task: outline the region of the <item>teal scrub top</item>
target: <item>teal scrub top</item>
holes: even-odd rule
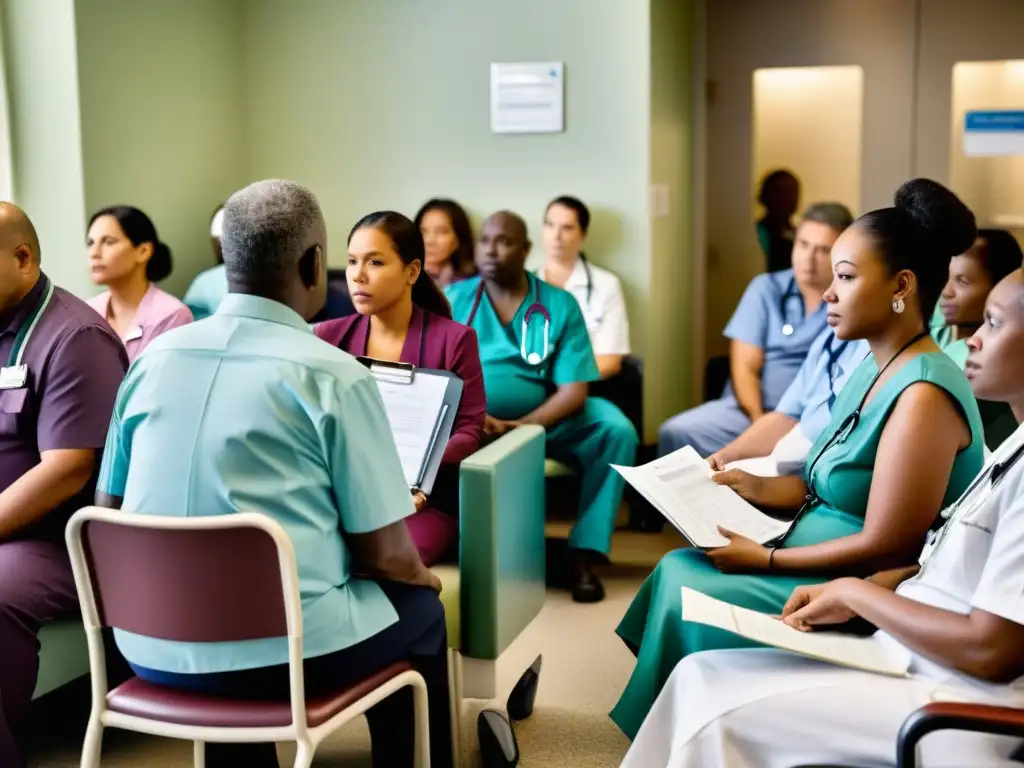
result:
[[[194,320],[204,319],[216,312],[220,303],[228,293],[228,283],[225,266],[222,264],[203,271],[195,277],[184,297],[182,302],[191,310]]]
[[[964,369],[969,351],[966,339],[957,339],[955,335],[955,327],[947,325],[932,325],[931,334],[936,343],[960,368]]]
[[[351,356],[316,338],[302,318],[285,305],[258,297],[229,294],[212,317],[159,336],[133,363],[119,392],[109,431],[97,489],[123,499],[123,509],[136,513],[184,517],[227,515],[241,511],[263,513],[283,526],[295,548],[302,603],[304,657],[321,656],[364,641],[397,621],[396,610],[375,581],[353,577],[351,553],[343,535],[371,532],[409,516],[414,510],[378,388],[370,372]],[[285,664],[289,658],[286,637],[233,642],[185,643],[115,631],[117,645],[131,663],[171,673],[212,673]]]
[[[477,334],[484,377],[488,414],[497,418],[511,420],[522,418],[545,402],[558,387],[571,383],[597,381],[599,374],[586,325],[578,303],[570,293],[539,280],[528,273],[529,286],[527,295],[510,324],[503,325],[485,290],[483,291],[473,322],[469,322],[482,280],[477,277],[450,285],[446,290],[456,322],[471,325]],[[538,365],[529,364],[523,357],[523,322],[529,307],[542,305],[551,317],[548,332],[548,357]],[[526,355],[543,354],[545,346],[545,322],[540,312],[533,312],[526,330]]]

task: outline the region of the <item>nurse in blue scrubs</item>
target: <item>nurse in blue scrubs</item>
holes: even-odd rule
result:
[[[526,271],[525,263],[531,247],[524,221],[514,213],[498,212],[484,222],[475,250],[479,276],[447,287],[454,319],[474,328],[478,337],[487,401],[486,436],[497,437],[521,424],[538,424],[547,430],[548,455],[574,463],[583,471],[579,516],[569,538],[572,594],[576,602],[598,602],[605,596],[602,584],[590,566],[595,561],[606,561],[624,482],[609,464],[633,465],[638,443],[636,431],[620,410],[606,400],[588,397],[588,383],[600,379],[582,312],[572,294],[545,283]]]
[[[659,429],[659,455],[663,456],[689,445],[705,458],[732,442],[765,413],[774,410],[803,363],[811,346],[825,328],[827,310],[822,296],[833,280],[830,259],[831,246],[852,222],[852,216],[844,206],[834,203],[818,203],[805,212],[796,232],[792,255],[793,268],[759,275],[748,286],[724,333],[730,340],[730,380],[722,397],[672,417]]]

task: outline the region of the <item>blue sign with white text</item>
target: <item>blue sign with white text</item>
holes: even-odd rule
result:
[[[970,157],[1024,155],[1024,110],[972,110],[965,114],[963,141],[964,155]]]
[[[992,132],[1024,132],[1024,110],[990,110],[982,111],[967,111],[965,121],[965,130],[969,132],[987,131]]]

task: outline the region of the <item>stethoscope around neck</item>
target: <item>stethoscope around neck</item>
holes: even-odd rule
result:
[[[542,365],[550,355],[550,315],[541,302],[537,301],[526,308],[521,325],[520,353],[523,361],[532,366]],[[530,322],[535,315],[542,317],[544,331],[542,353],[534,352],[527,352],[527,339],[529,334]],[[484,294],[485,286],[482,278],[475,293],[474,301],[466,325],[472,327]],[[527,273],[527,278],[531,283],[530,288],[535,288],[538,300],[540,296],[540,286],[535,277]]]
[[[780,298],[779,306],[780,316],[783,320],[783,324],[781,330],[783,336],[787,337],[792,336],[795,331],[795,326],[786,320],[786,311],[787,303],[793,299],[797,299],[799,303],[801,317],[805,315],[806,311],[806,306],[802,295],[799,290],[794,276],[790,280],[786,290]]]
[[[916,335],[903,345],[880,369],[870,382],[857,406],[843,421],[817,454],[808,468],[806,473],[808,492],[804,503],[785,532],[766,544],[771,547],[781,547],[804,514],[821,500],[814,491],[814,471],[819,461],[831,448],[844,442],[856,429],[859,424],[862,412],[869,396],[877,383],[891,365],[905,352],[921,340],[930,336],[929,332],[925,330]]]

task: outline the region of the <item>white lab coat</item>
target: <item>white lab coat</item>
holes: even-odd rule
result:
[[[947,668],[911,652],[910,678],[895,678],[847,669],[777,650],[727,650],[692,654],[680,662],[651,710],[622,765],[626,768],[779,768],[818,763],[858,766],[893,766],[897,734],[904,719],[921,706],[934,701],[969,701],[1024,708],[1024,678],[1005,685],[988,683]],[[922,571],[897,589],[906,598],[965,614],[974,607],[1024,625],[1024,458],[1018,460],[993,490],[988,480],[966,494],[934,551],[922,553]],[[1018,765],[1008,758],[1020,745],[1020,739],[944,730],[924,738],[918,751],[923,768],[983,768]],[[995,454],[985,467],[1004,461],[1024,442],[1023,426]],[[898,645],[896,640],[882,633],[881,641]]]
[[[565,290],[574,296],[582,311],[595,355],[630,355],[630,342],[628,318],[621,285],[617,276],[589,261],[585,266],[582,259],[577,259],[573,270],[564,286]],[[536,270],[535,275],[543,280],[545,276],[543,266]],[[592,287],[588,294],[587,268],[589,268]]]

